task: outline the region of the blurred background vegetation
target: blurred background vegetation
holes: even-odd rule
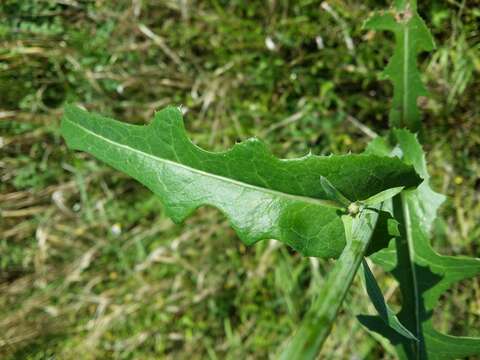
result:
[[[141,124],[149,121],[155,111],[170,103],[186,108],[186,124],[195,142],[208,149],[220,150],[253,135],[263,138],[279,157],[301,156],[310,149],[317,154],[362,151],[372,130],[381,134],[386,128],[392,89],[379,75],[392,52],[392,36],[362,30],[362,23],[371,11],[388,7],[387,1],[229,0],[1,0],[0,11],[0,359],[265,359],[293,332],[332,264],[328,261],[304,258],[272,240],[245,248],[217,210],[203,208],[180,227],[165,217],[158,199],[137,183],[85,154],[68,151],[58,132],[63,103],[71,102],[124,121]],[[450,196],[435,227],[434,248],[446,254],[479,256],[480,209],[480,2],[475,0],[419,1],[420,11],[437,39],[437,50],[418,59],[433,97],[422,102],[425,128],[423,138],[436,189]],[[321,359],[394,359],[393,353],[359,325],[353,315],[372,311],[359,281],[355,281]],[[480,335],[480,278],[459,283],[444,296],[434,316],[438,328],[456,335]],[[400,302],[394,281],[376,270],[388,299],[396,305]]]

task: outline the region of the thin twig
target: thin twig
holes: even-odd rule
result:
[[[378,135],[375,131],[374,131],[368,127],[352,116],[351,115],[347,115],[346,117],[347,121],[348,121],[354,125],[357,128],[364,133],[364,134],[373,139],[379,136]]]

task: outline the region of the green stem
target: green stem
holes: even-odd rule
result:
[[[319,290],[319,294],[304,318],[300,327],[280,356],[280,360],[304,360],[315,359],[328,335],[341,305],[365,254],[378,218],[378,212],[365,209],[357,217],[343,216],[347,243],[340,257],[323,285]]]

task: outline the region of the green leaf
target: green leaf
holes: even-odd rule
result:
[[[380,203],[390,199],[399,194],[404,188],[405,187],[396,187],[394,188],[388,189],[381,192],[363,201],[362,200],[362,204],[369,206],[372,206]]]
[[[403,326],[394,313],[385,301],[380,288],[376,281],[374,276],[370,269],[366,260],[363,260],[362,265],[363,269],[365,286],[368,294],[373,304],[379,315],[387,326],[388,326],[399,334],[409,339],[417,341],[416,337],[406,328]]]
[[[401,310],[397,315],[399,319],[419,340],[418,342],[408,340],[389,329],[379,317],[365,316],[359,317],[360,321],[371,330],[375,331],[388,338],[396,348],[401,359],[422,359],[437,360],[458,359],[480,354],[480,338],[450,336],[439,332],[433,327],[432,316],[440,296],[458,281],[480,275],[480,259],[439,255],[429,244],[429,234],[439,206],[445,198],[431,189],[424,154],[416,136],[405,130],[397,130],[392,133],[396,139],[405,162],[412,165],[425,180],[416,190],[406,191],[393,200],[393,213],[400,223],[400,237],[387,248],[373,255],[372,259],[386,270],[391,272],[399,283],[403,301]]]
[[[411,166],[407,166],[397,159],[372,155],[353,155],[321,157],[310,155],[297,159],[286,160],[275,158],[258,139],[251,139],[236,145],[229,151],[215,153],[206,151],[193,144],[186,135],[181,113],[178,109],[171,107],[157,113],[149,126],[139,126],[123,123],[68,106],[62,121],[62,133],[71,148],[88,152],[117,169],[135,178],[160,197],[167,213],[175,221],[180,222],[202,205],[214,206],[225,214],[243,242],[248,245],[263,239],[275,238],[285,243],[307,256],[328,257],[338,257],[345,245],[345,235],[337,204],[330,201],[320,182],[321,176],[327,178],[339,191],[352,200],[362,200],[386,189],[399,186],[415,186],[421,181]]]
[[[417,3],[413,0],[397,0],[394,7],[388,11],[375,14],[364,24],[367,29],[392,31],[395,36],[395,47],[393,55],[383,74],[392,81],[394,86],[394,94],[392,107],[390,113],[391,127],[406,127],[415,132],[420,129],[420,116],[417,104],[418,97],[427,95],[427,91],[423,85],[417,66],[417,59],[420,52],[433,50],[435,46],[434,41],[429,30],[417,12]]]
[[[332,185],[328,179],[321,175],[320,179],[320,183],[326,194],[327,199],[331,200],[338,204],[340,208],[344,207],[344,208],[349,206],[350,205],[352,201],[348,199],[337,189]]]

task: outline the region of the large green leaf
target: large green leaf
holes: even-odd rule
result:
[[[431,51],[435,47],[433,39],[429,30],[417,12],[417,0],[396,0],[394,6],[388,11],[375,14],[365,23],[365,27],[371,29],[392,31],[395,35],[396,42],[393,56],[383,74],[392,80],[394,87],[394,94],[392,107],[390,113],[391,127],[406,127],[413,131],[418,131],[420,127],[420,116],[417,104],[418,96],[426,96],[427,92],[421,81],[420,74],[417,68],[417,56],[422,51]]]
[[[398,146],[393,153],[402,153],[405,162],[412,165],[425,180],[417,189],[403,192],[399,197],[394,199],[393,206],[394,215],[400,223],[400,235],[390,247],[372,256],[373,260],[392,273],[399,283],[403,301],[401,310],[398,315],[399,320],[418,338],[419,342],[406,339],[387,327],[379,317],[365,316],[360,317],[361,322],[370,329],[379,333],[388,338],[396,347],[400,357],[404,359],[427,359],[434,360],[459,359],[467,356],[480,355],[480,338],[456,337],[440,333],[434,329],[431,318],[440,296],[454,283],[480,274],[480,259],[462,257],[442,256],[435,252],[429,244],[429,234],[438,208],[445,198],[431,189],[423,151],[415,136],[405,130],[396,130],[394,133]],[[383,140],[376,140],[369,150],[383,155],[386,148]]]
[[[218,208],[227,216],[240,238],[247,244],[252,244],[262,239],[275,238],[289,245],[306,256],[329,257],[338,257],[345,245],[345,237],[339,209],[327,196],[320,182],[322,176],[326,178],[349,199],[353,201],[365,199],[387,189],[402,186],[409,187],[418,185],[420,179],[412,167],[404,164],[398,159],[367,154],[323,157],[309,155],[302,158],[287,160],[275,158],[258,139],[251,139],[236,145],[229,151],[214,153],[203,150],[192,143],[186,134],[181,113],[178,109],[171,107],[157,113],[149,126],[139,126],[123,123],[84,111],[72,106],[66,108],[62,123],[62,133],[70,147],[88,152],[138,180],[160,197],[168,214],[176,221],[181,221],[201,205],[209,205]]]

